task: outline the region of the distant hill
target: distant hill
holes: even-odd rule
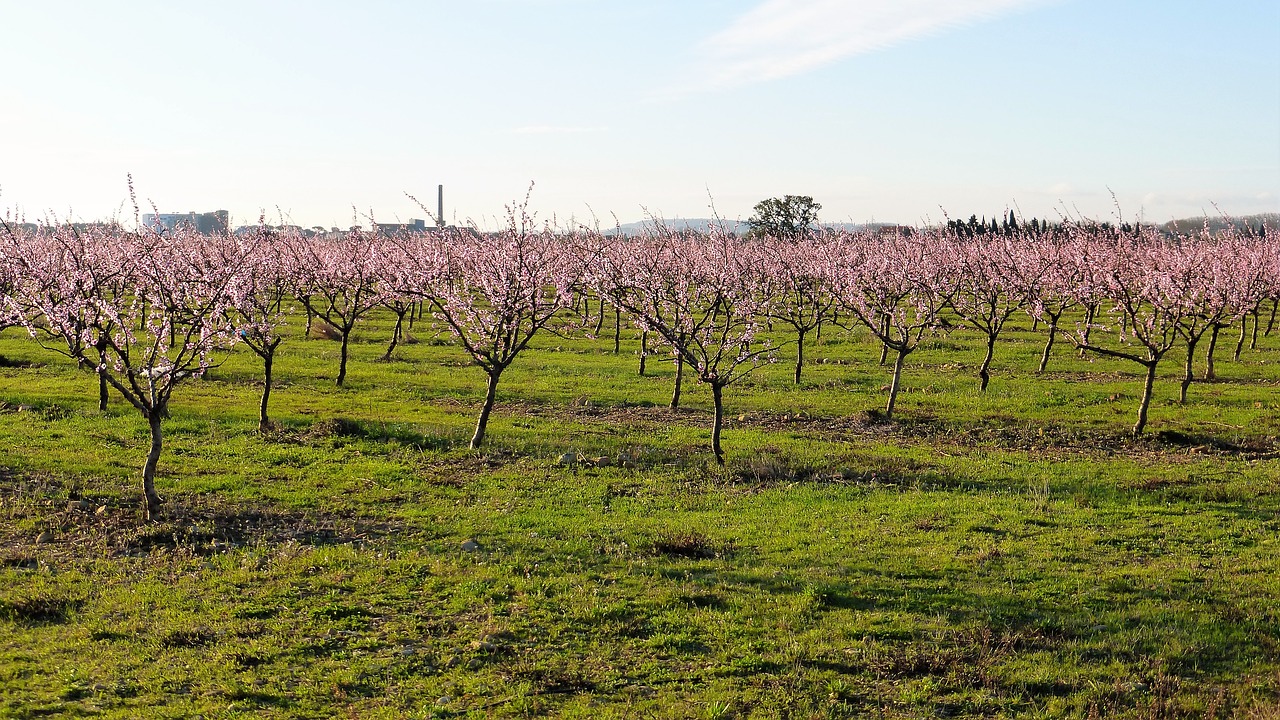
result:
[[[692,230],[700,232],[709,232],[713,227],[724,226],[735,234],[744,235],[749,231],[747,221],[729,220],[722,221],[711,218],[690,218],[688,219],[663,219],[656,222],[677,230]],[[824,228],[833,230],[856,231],[896,225],[892,223],[821,223]],[[655,227],[655,221],[649,220],[622,224],[615,229],[603,229],[607,233],[620,232],[627,235],[636,234]]]
[[[1207,221],[1211,232],[1219,232],[1232,225],[1241,230],[1248,228],[1254,230],[1264,225],[1270,231],[1280,233],[1280,213],[1265,213],[1245,216],[1226,218],[1219,216],[1182,218],[1165,223],[1160,226],[1164,231],[1172,233],[1191,233],[1199,230]],[[744,235],[750,230],[745,220],[717,220],[713,218],[678,218],[674,219],[649,220],[625,223],[615,228],[601,228],[608,234],[619,232],[630,235],[653,229],[657,222],[675,230],[692,230],[705,233],[710,231],[713,227],[723,225],[735,234]],[[823,228],[835,230],[858,231],[896,225],[895,223],[822,223]]]

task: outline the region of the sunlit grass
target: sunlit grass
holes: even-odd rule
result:
[[[276,432],[257,435],[258,358],[244,351],[175,394],[158,484],[169,515],[153,526],[136,519],[148,428],[119,400],[99,414],[94,377],[11,330],[0,336],[0,607],[0,716],[209,717],[925,717],[929,716],[1134,717],[1274,716],[1280,688],[1280,468],[1277,464],[1280,336],[1231,362],[1234,341],[1219,347],[1218,382],[1193,385],[1187,405],[1177,404],[1178,356],[1162,365],[1147,438],[1128,438],[1142,384],[1135,365],[1078,356],[1061,343],[1045,376],[1034,373],[1044,338],[1023,322],[998,345],[988,392],[978,393],[979,336],[963,331],[932,339],[910,357],[895,423],[875,422],[890,376],[865,334],[825,328],[797,388],[791,382],[793,346],[726,394],[728,467],[719,470],[709,452],[711,395],[689,380],[680,411],[667,410],[675,370],[663,356],[649,357],[647,378],[637,376],[638,334],[624,329],[621,353],[613,355],[611,329],[600,340],[544,336],[504,374],[483,453],[466,450],[485,382],[458,347],[419,324],[391,362],[379,363],[391,325],[383,315],[357,329],[346,388],[336,388],[337,343],[291,336],[282,345],[271,409]],[[609,465],[562,464],[564,454]]]

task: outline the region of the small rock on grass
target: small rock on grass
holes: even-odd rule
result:
[[[465,552],[471,553],[476,552],[480,549],[479,543],[473,538],[469,538],[461,543],[461,549]]]
[[[49,531],[44,531],[38,535],[35,541],[38,544],[45,544],[53,542],[54,535]]]

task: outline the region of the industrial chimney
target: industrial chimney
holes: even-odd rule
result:
[[[443,186],[441,183],[438,187],[438,201],[437,224],[441,228],[445,227],[444,212],[443,190]]]

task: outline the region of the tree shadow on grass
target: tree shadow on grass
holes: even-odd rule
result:
[[[157,521],[144,521],[133,499],[100,494],[73,481],[54,477],[27,477],[0,467],[0,493],[10,510],[10,523],[0,529],[0,567],[34,569],[47,562],[139,555],[161,552],[190,556],[211,556],[240,547],[291,542],[306,546],[360,544],[403,531],[401,524],[338,510],[284,508],[265,503],[221,499],[213,495],[172,495],[162,507],[162,518]],[[23,528],[42,528],[38,533]]]
[[[279,442],[308,443],[324,440],[368,440],[376,442],[392,443],[417,450],[444,452],[457,448],[462,441],[458,437],[432,436],[421,433],[404,424],[360,420],[351,418],[338,417],[317,421],[305,427],[293,428],[278,428],[266,437]]]
[[[24,359],[11,358],[0,354],[0,368],[28,369],[33,368],[43,367],[45,363]]]

